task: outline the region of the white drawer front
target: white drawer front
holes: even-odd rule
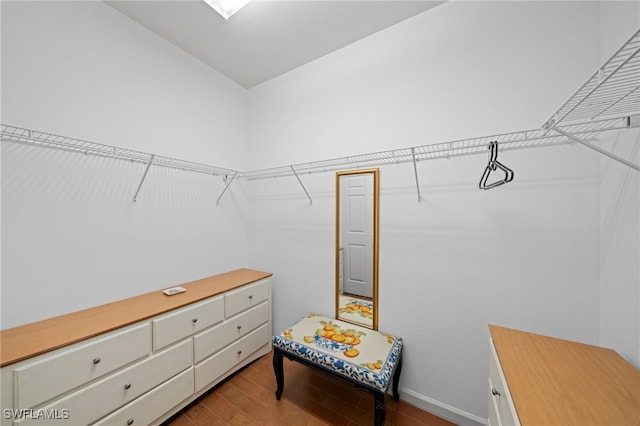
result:
[[[489,412],[490,416],[489,420],[505,426],[512,425],[520,425],[519,421],[504,375],[502,371],[497,353],[491,341],[490,362],[489,385]],[[495,417],[492,420],[491,416]]]
[[[177,312],[166,315],[153,321],[153,349],[157,350],[220,322],[224,319],[224,301],[223,296],[218,296],[178,310]]]
[[[31,408],[136,360],[141,358],[150,353],[151,349],[151,338],[150,323],[141,325],[66,351],[61,351],[50,357],[43,358],[33,363],[25,365],[14,370],[14,402],[16,408]]]
[[[49,405],[44,409],[51,412],[68,410],[68,418],[54,421],[56,425],[82,425],[92,423],[141,395],[192,365],[192,348],[191,341],[186,341],[106,378]],[[44,424],[49,424],[52,420],[34,419],[24,419],[19,425]]]
[[[149,424],[160,417],[163,413],[170,410],[191,396],[194,391],[194,369],[190,368],[164,383],[111,415],[96,423],[95,426],[111,425],[130,426],[140,425],[144,426]]]
[[[492,392],[494,388],[491,378],[489,380],[488,400],[489,404],[488,411],[488,426],[502,426],[502,422],[500,421],[499,416],[498,402]]]
[[[260,327],[216,354],[195,367],[195,374],[196,392],[198,392],[214,381],[222,376],[236,365],[264,345],[270,342],[271,338],[271,330],[268,323]]]
[[[236,314],[252,307],[256,306],[262,302],[269,299],[270,295],[270,279],[268,278],[249,285],[245,286],[225,294],[225,317],[228,318]]]
[[[211,329],[205,331],[194,337],[195,362],[197,363],[253,330],[257,327],[269,321],[271,305],[267,301]]]

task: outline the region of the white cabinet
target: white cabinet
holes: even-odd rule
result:
[[[196,366],[195,371],[195,378],[196,392],[202,391],[210,383],[227,376],[233,367],[245,360],[250,355],[262,346],[265,340],[271,338],[271,333],[269,324],[265,324],[245,337],[229,345],[225,348]]]
[[[191,307],[181,309],[176,312],[153,321],[153,345],[155,351],[167,345],[177,341],[209,327],[224,320],[224,296],[219,296],[203,302],[198,303]]]
[[[193,394],[194,384],[193,368],[190,368],[157,387],[138,399],[112,414],[99,421],[94,425],[125,425],[129,426],[134,425],[147,425],[152,423],[158,416],[158,407],[175,407]]]
[[[268,322],[272,307],[266,301],[256,307],[235,317],[233,317],[221,324],[211,328],[195,336],[194,341],[195,361],[197,363],[226,346],[235,340],[242,337],[259,326]]]
[[[39,359],[33,362],[28,362],[19,367],[13,369],[15,402],[16,407],[34,407],[74,388],[100,377],[149,354],[151,347],[151,338],[149,324],[145,323],[129,329],[106,336],[90,343],[79,345],[68,350],[58,351],[54,354]]]
[[[225,316],[229,318],[240,312],[255,306],[270,298],[270,279],[266,279],[253,284],[249,285],[230,292],[224,295],[225,311]]]
[[[490,341],[490,352],[489,361],[490,365],[489,372],[489,416],[488,420],[489,426],[519,426],[520,424],[514,404],[503,372],[501,366],[493,341]]]
[[[0,371],[2,383],[2,404],[1,425],[41,425],[54,423],[58,425],[145,425],[161,423],[235,371],[271,351],[271,275],[262,273],[260,279],[239,283],[226,274],[222,279],[209,282],[196,282],[184,293],[198,298],[192,303],[180,303],[180,296],[150,295],[123,306],[117,303],[99,309],[107,318],[135,306],[153,306],[174,301],[179,304],[173,309],[166,309],[122,327],[112,328],[105,322],[107,331],[67,345],[58,344],[52,339],[52,349],[3,366]],[[69,329],[78,320],[75,313],[60,329]],[[60,322],[59,318],[51,324],[53,336]],[[45,329],[48,324],[38,324],[37,330]],[[242,280],[248,273],[243,269]]]
[[[575,426],[598,425],[640,425],[640,372],[614,350],[593,345],[489,324],[491,335],[489,385],[489,425],[521,425],[525,426],[550,425]]]
[[[58,419],[55,424],[63,426],[67,425],[72,426],[89,424],[149,391],[184,370],[191,367],[192,361],[192,354],[190,342],[185,341],[164,351],[152,355],[145,360],[96,382],[52,403],[44,408],[43,412],[61,412],[68,409],[69,415],[68,419]],[[45,424],[42,419],[26,419],[15,423],[22,426],[40,424]]]

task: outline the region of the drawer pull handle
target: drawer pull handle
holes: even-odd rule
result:
[[[239,330],[241,330],[242,326],[240,325],[238,325],[237,328]]]
[[[250,300],[251,299],[253,298],[253,295],[250,295],[248,296]]]
[[[237,353],[239,355],[241,355],[242,351],[243,350],[238,350]]]
[[[134,423],[134,419],[133,418],[129,418],[127,421],[127,425],[129,425],[129,426],[133,424]]]
[[[100,363],[101,362],[101,358],[97,357],[96,357],[92,360],[93,364],[95,364],[96,365]]]
[[[197,318],[193,318],[192,321],[194,323],[195,323],[199,320]]]
[[[492,389],[492,393],[494,396],[498,396],[502,395],[500,393],[497,389],[493,388]]]
[[[127,390],[131,388],[131,384],[129,383],[127,383],[123,386],[125,387],[123,388]]]

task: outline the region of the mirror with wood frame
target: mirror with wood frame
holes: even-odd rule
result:
[[[379,215],[379,169],[364,169],[360,170],[341,171],[336,173],[336,284],[336,318],[376,330],[378,329],[378,237]]]

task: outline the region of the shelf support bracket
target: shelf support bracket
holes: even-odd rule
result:
[[[153,161],[155,157],[155,155],[151,155],[151,156],[145,170],[141,180],[138,186],[134,196],[133,201],[136,202],[137,200],[138,195],[145,180],[148,172]]]
[[[231,179],[228,180],[225,187],[220,195],[216,201],[216,205],[219,205],[220,200],[229,187],[230,185],[236,177],[238,173],[238,171],[237,171],[232,175]]]
[[[310,202],[311,206],[312,204],[312,199],[309,194],[303,183],[299,177],[293,166],[290,166],[290,168],[301,186]]]
[[[640,165],[638,165],[614,154],[600,147],[557,128],[558,127],[553,127],[553,130],[562,135],[572,140],[590,148],[606,156],[638,171],[640,171]]]
[[[417,192],[417,201],[419,202],[422,200],[420,190],[417,168],[417,162],[415,153],[415,149],[413,146],[411,149],[412,155],[413,165],[416,184]]]

